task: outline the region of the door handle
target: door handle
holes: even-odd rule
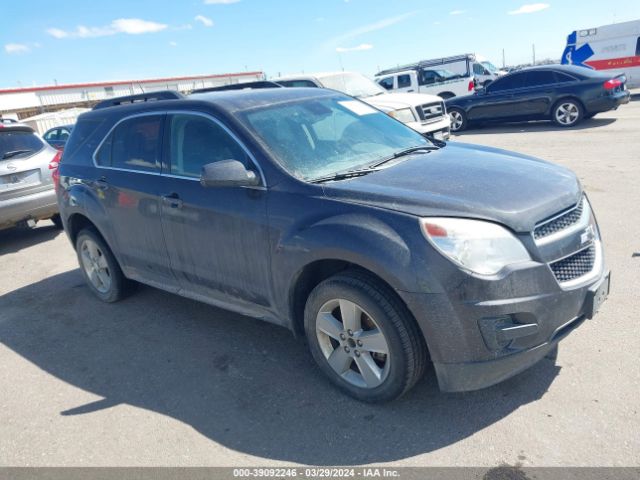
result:
[[[171,208],[178,209],[182,208],[183,204],[182,200],[177,193],[170,193],[172,194],[165,195],[161,197],[162,199],[163,204],[168,206]]]
[[[102,177],[95,181],[94,180],[94,184],[96,188],[97,189],[103,191],[108,189],[109,185],[105,177]]]

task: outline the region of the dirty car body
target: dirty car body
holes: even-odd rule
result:
[[[414,332],[426,345],[442,390],[459,391],[483,388],[509,377],[541,359],[557,342],[594,313],[608,292],[608,279],[597,222],[580,183],[572,171],[537,159],[501,150],[452,143],[439,148],[404,125],[350,97],[329,90],[296,88],[212,93],[98,109],[82,115],[68,143],[60,169],[59,203],[65,228],[75,246],[82,228],[94,228],[111,250],[124,276],[162,289],[284,326],[303,335],[310,301],[317,286],[340,272],[357,271],[356,280],[367,279],[416,325]],[[208,148],[197,129],[180,135],[180,125],[197,117],[219,126],[235,143],[234,150],[201,161],[204,170],[183,166],[183,174],[174,172],[174,163],[183,161],[174,152],[176,143],[184,141],[194,158]],[[207,163],[231,156],[245,165],[253,180],[242,186],[211,187],[206,180]],[[137,129],[155,134],[155,160],[138,153],[135,161],[120,165],[122,136]],[[338,162],[348,156],[369,160],[336,176]],[[325,129],[328,121],[349,123],[335,142]],[[365,139],[368,124],[390,134],[388,141]],[[372,152],[390,154],[383,164],[370,166]],[[514,252],[510,260],[499,257],[504,244]],[[398,153],[399,147],[417,147]],[[486,239],[475,232],[488,231]]]

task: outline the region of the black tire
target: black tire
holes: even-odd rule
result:
[[[63,228],[63,224],[61,218],[59,214],[57,214],[50,218],[56,228],[62,230]]]
[[[79,232],[76,239],[76,251],[81,272],[90,290],[101,300],[108,303],[116,302],[124,298],[129,291],[131,286],[130,281],[124,276],[120,267],[111,250],[98,232],[92,228],[86,228]],[[109,272],[103,272],[110,280],[109,288],[102,291],[97,287],[90,278],[82,258],[85,245],[91,245],[87,242],[92,242],[97,246],[100,253],[99,257],[104,260]]]
[[[425,340],[413,317],[402,303],[388,288],[366,273],[355,270],[351,270],[333,276],[319,284],[311,293],[307,301],[304,316],[306,335],[312,356],[320,368],[336,386],[354,398],[365,402],[374,403],[394,400],[408,391],[423,375],[428,358]],[[385,361],[389,361],[388,370],[385,378],[376,388],[370,388],[357,386],[346,380],[331,367],[316,332],[316,319],[323,306],[335,299],[343,299],[356,304],[375,320],[376,325],[385,337],[389,352]],[[349,368],[359,372],[355,359]]]
[[[572,99],[560,99],[554,106],[552,110],[552,120],[555,124],[564,128],[570,128],[580,123],[583,118],[584,112],[582,105],[579,101]],[[568,114],[562,114],[563,110]]]
[[[448,112],[451,120],[451,127],[450,125],[451,132],[460,132],[466,130],[468,126],[468,122],[466,112],[461,109],[456,107],[448,108]]]

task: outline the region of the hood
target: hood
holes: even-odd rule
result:
[[[371,174],[342,181],[324,184],[326,196],[340,200],[369,205],[419,216],[454,216],[483,219],[501,223],[518,232],[530,232],[538,222],[576,204],[581,197],[582,191],[579,181],[574,173],[566,168],[531,157],[493,148],[451,142],[440,150],[413,155],[387,168]]]
[[[411,107],[415,107],[419,105],[443,101],[440,97],[433,95],[414,93],[389,93],[385,94],[360,99],[380,109],[385,111]]]

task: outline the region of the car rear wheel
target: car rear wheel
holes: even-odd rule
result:
[[[312,292],[307,302],[305,312],[305,330],[312,355],[321,369],[335,385],[353,397],[366,402],[381,402],[395,399],[407,391],[422,377],[427,359],[426,344],[414,320],[397,298],[375,280],[361,272],[349,271],[332,277],[318,285]]]
[[[568,99],[569,100],[562,100],[555,105],[553,112],[553,121],[557,124],[563,127],[570,127],[576,125],[582,120],[583,114],[583,110],[581,105],[577,101]]]
[[[451,131],[455,132],[464,131],[467,127],[467,121],[466,114],[463,110],[456,108],[452,108],[448,110],[451,123]]]
[[[129,282],[124,276],[116,260],[111,251],[100,235],[94,229],[84,229],[77,235],[76,250],[81,271],[89,287],[96,296],[107,303],[116,302],[124,297],[129,287]]]

